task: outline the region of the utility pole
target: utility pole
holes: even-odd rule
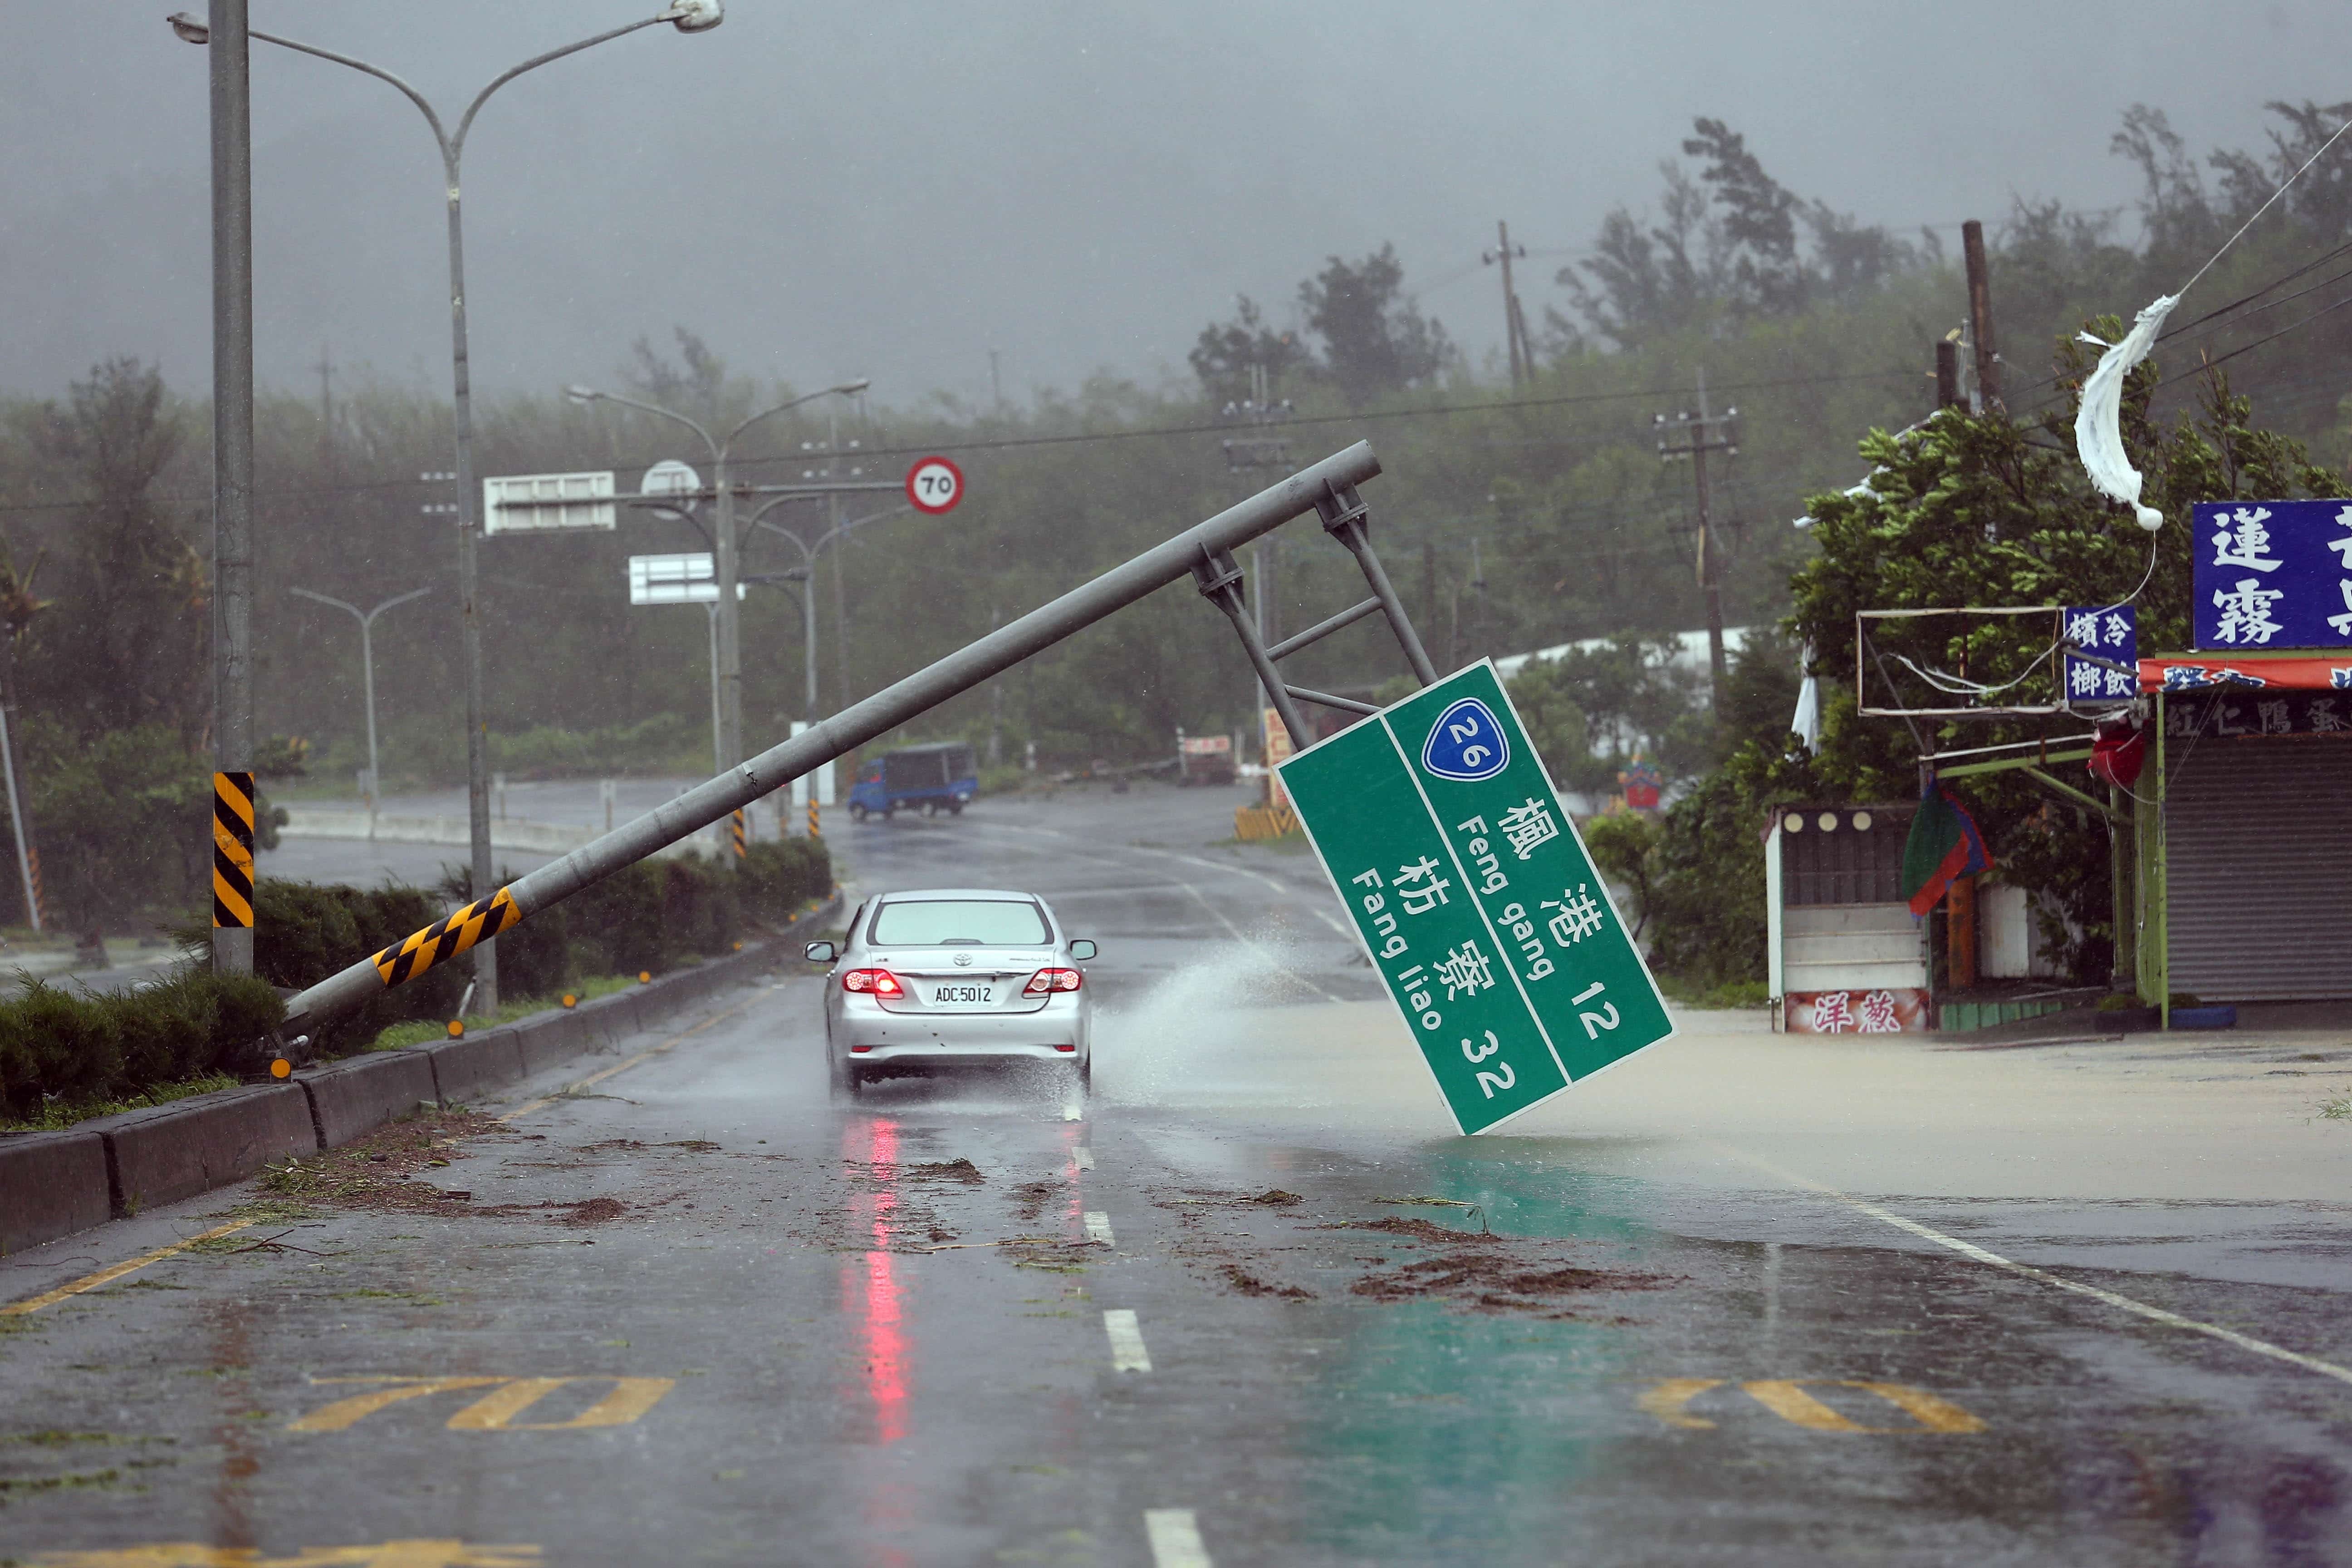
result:
[[[330,344],[322,343],[320,361],[312,368],[318,373],[320,382],[320,450],[322,468],[331,483],[336,476],[337,461],[331,388],[332,365]]]
[[[1694,465],[1697,502],[1696,576],[1703,596],[1709,642],[1710,699],[1712,710],[1719,715],[1724,706],[1727,668],[1725,645],[1719,565],[1711,530],[1710,493],[1706,458],[1710,451],[1722,451],[1728,457],[1738,456],[1737,432],[1731,427],[1738,414],[1736,406],[1717,416],[1708,411],[1704,366],[1697,374],[1698,413],[1678,412],[1671,421],[1663,414],[1653,416],[1662,461],[1690,459]]]
[[[250,974],[254,964],[254,740],[250,606],[252,591],[254,441],[248,35],[246,0],[209,0],[208,21],[210,96],[214,386],[214,895],[212,961],[216,974]]]
[[[1936,343],[1936,405],[1938,409],[1961,405],[1964,402],[1959,390],[1959,348],[1957,331]]]
[[[1989,412],[2003,408],[1999,356],[1996,349],[1988,268],[1981,221],[1973,219],[1964,222],[1962,231],[1976,378],[1980,402],[1979,412]]]
[[[1488,632],[1486,583],[1483,573],[1479,537],[1474,534],[1471,539],[1472,552],[1471,584],[1474,594],[1474,616],[1470,652],[1475,658],[1484,658],[1487,650]]]
[[[992,346],[988,352],[992,389],[992,411],[1002,411],[1003,405],[1000,370],[1000,351]]]
[[[1499,263],[1507,332],[1507,342],[1512,384],[1516,388],[1532,377],[1534,370],[1532,353],[1527,338],[1524,317],[1513,283],[1512,260],[1528,256],[1524,245],[1514,247],[1508,237],[1507,222],[1497,219],[1497,247],[1482,252],[1482,262],[1491,266]]]
[[[1271,397],[1271,375],[1262,362],[1250,364],[1251,396],[1221,410],[1228,418],[1240,417],[1258,433],[1221,443],[1228,473],[1242,477],[1244,496],[1261,487],[1251,475],[1268,468],[1285,477],[1295,471],[1288,437],[1266,433],[1268,427],[1292,412],[1292,404],[1286,398],[1277,405]],[[1279,546],[1269,537],[1253,547],[1253,570],[1249,574],[1250,611],[1262,641],[1269,646],[1277,641]],[[1259,733],[1263,748],[1265,710],[1275,705],[1272,694],[1253,676],[1255,700],[1250,727]],[[1292,736],[1293,747],[1300,745],[1300,737]]]

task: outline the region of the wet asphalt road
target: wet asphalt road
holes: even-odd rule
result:
[[[378,1184],[352,1202],[223,1194],[9,1259],[15,1298],[238,1216],[256,1224],[0,1325],[0,1560],[82,1564],[1157,1563],[2332,1563],[2352,1561],[2352,1356],[2344,1126],[2309,1116],[2352,1044],[2315,1037],[2188,1058],[1791,1046],[1717,1015],[1510,1139],[1452,1138],[1306,857],[1217,846],[1228,794],[1153,790],[985,805],[961,819],[866,824],[840,839],[860,889],[993,882],[1034,889],[1102,947],[1096,1095],[1081,1106],[1050,1080],[884,1084],[850,1107],[827,1102],[814,980],[793,967],[571,1077],[621,1067],[574,1096],[533,1084],[443,1148],[412,1124],[335,1167]],[[1958,1254],[1937,1236],[2050,1272],[2035,1278]]]

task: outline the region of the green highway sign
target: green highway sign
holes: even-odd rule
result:
[[[1489,661],[1482,660],[1291,758],[1277,769],[1297,815],[1417,1042],[1461,1131],[1483,1132],[1675,1031],[1660,994]]]

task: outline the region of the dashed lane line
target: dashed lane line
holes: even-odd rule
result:
[[[1729,1145],[1723,1146],[1751,1165],[1840,1203],[1890,1226],[1958,1253],[1971,1259],[2165,1325],[2210,1336],[2245,1351],[2352,1384],[2352,1369],[2311,1356],[2217,1325],[2191,1319],[2121,1294],[2021,1264],[1801,1175]]]
[[[1188,1509],[1147,1509],[1143,1518],[1155,1568],[1213,1568],[1213,1563],[1202,1541],[1194,1511]]]
[[[1103,1311],[1104,1324],[1111,1350],[1113,1371],[1150,1373],[1152,1365],[1139,1329],[1137,1313],[1133,1310],[1113,1309]]]
[[[247,1219],[229,1222],[80,1278],[29,1299],[0,1307],[0,1316],[26,1315],[79,1293],[97,1289],[204,1242],[241,1231],[257,1222]]]
[[[1108,1247],[1116,1247],[1108,1212],[1087,1211],[1083,1214],[1083,1223],[1088,1240]]]
[[[559,1099],[582,1092],[611,1078],[670,1051],[689,1037],[747,1009],[756,998],[756,993],[729,1009],[716,1013],[656,1046],[567,1086],[554,1094],[539,1097],[493,1119],[501,1121],[509,1121],[542,1108]]]
[[[1074,1163],[1081,1170],[1092,1170],[1096,1167],[1090,1146],[1081,1144],[1074,1146],[1072,1152]]]

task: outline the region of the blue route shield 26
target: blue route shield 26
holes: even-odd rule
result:
[[[1423,751],[1423,767],[1438,777],[1465,783],[1483,781],[1502,771],[1509,762],[1510,749],[1502,726],[1486,704],[1475,698],[1464,698],[1447,708],[1431,731]]]

